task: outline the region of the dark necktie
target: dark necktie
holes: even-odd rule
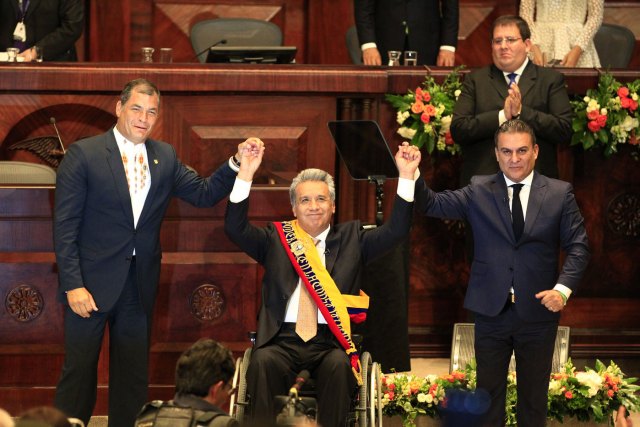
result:
[[[519,195],[522,188],[524,184],[514,184],[510,186],[513,188],[512,203],[512,224],[515,237],[517,242],[520,238],[524,228],[524,220],[523,211]]]
[[[510,88],[511,84],[516,83],[516,81],[517,73],[510,73],[506,76],[509,78],[509,86]]]

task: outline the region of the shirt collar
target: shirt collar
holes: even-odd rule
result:
[[[521,66],[513,72],[517,74],[517,78],[518,82],[523,73],[523,72],[527,65],[530,59],[526,58],[525,59],[525,60]],[[507,81],[509,80],[508,76],[509,72],[502,71],[504,76]]]
[[[328,226],[325,230],[318,235],[316,236],[311,236],[315,239],[321,241],[326,241],[327,236],[330,230],[330,226]]]
[[[520,182],[519,183],[529,187],[531,186],[534,173],[534,171],[532,171],[527,177]],[[517,183],[513,181],[508,178],[503,174],[507,187]]]

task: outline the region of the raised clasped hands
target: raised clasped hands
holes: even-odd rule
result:
[[[412,180],[414,180],[415,174],[421,159],[421,153],[418,147],[411,145],[405,141],[399,146],[398,151],[395,156],[395,158],[400,177]]]
[[[508,91],[508,95],[505,99],[504,109],[505,117],[508,121],[514,118],[520,114],[522,106],[521,93],[517,84],[513,82],[509,87]]]
[[[72,311],[83,318],[89,318],[92,311],[99,311],[90,292],[86,288],[82,287],[71,290],[66,292],[68,303]]]
[[[248,181],[252,181],[255,173],[261,163],[264,153],[265,147],[263,141],[255,137],[249,138],[238,146],[238,156],[240,160],[240,169],[238,173],[238,178]]]
[[[557,312],[561,311],[564,307],[564,300],[561,295],[559,291],[555,290],[547,290],[537,293],[535,296],[548,310],[553,312]]]

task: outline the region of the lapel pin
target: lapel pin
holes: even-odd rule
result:
[[[159,163],[157,159],[154,159],[154,164],[158,165],[157,164]]]

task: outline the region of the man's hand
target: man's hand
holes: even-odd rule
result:
[[[450,67],[454,66],[455,60],[455,53],[451,51],[443,49],[441,49],[438,54],[436,64],[437,66],[441,66]]]
[[[264,154],[265,147],[263,142],[258,138],[249,138],[243,143],[239,145],[240,163],[240,167],[237,177],[243,180],[249,182],[253,180],[253,176],[260,165]]]
[[[369,48],[362,51],[363,61],[364,65],[378,66],[382,64],[381,55],[377,48]]]
[[[395,158],[400,177],[412,180],[414,180],[415,172],[419,165],[421,158],[421,153],[419,149],[405,141],[399,147],[398,151],[395,156]]]
[[[506,119],[510,120],[514,118],[520,114],[522,106],[521,99],[521,93],[517,84],[512,82],[508,90],[509,96],[505,99],[504,110]]]
[[[626,409],[625,407],[621,405],[618,409],[615,420],[615,427],[633,427],[633,422],[632,424],[631,418],[627,418],[626,415]]]
[[[564,307],[564,300],[559,291],[555,290],[549,290],[540,292],[535,295],[536,298],[541,300],[541,304],[543,304],[548,310],[553,312],[557,312],[561,311]]]
[[[89,318],[92,311],[98,311],[98,309],[91,294],[86,288],[82,287],[71,290],[66,293],[67,297],[68,303],[73,312],[84,318]]]

